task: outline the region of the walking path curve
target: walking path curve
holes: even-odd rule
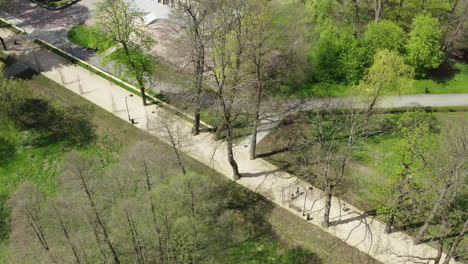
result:
[[[135,126],[163,140],[166,138],[148,120],[162,116],[165,118],[172,115],[169,111],[154,105],[142,106],[139,96],[128,97],[129,92],[118,86],[78,66],[73,65],[64,59],[30,42],[25,42],[21,46],[6,52],[11,56],[40,72],[49,78],[124,120],[128,121],[125,103],[127,99],[130,116],[138,122]],[[331,220],[338,224],[324,230],[341,239],[350,245],[368,254],[383,263],[393,264],[414,263],[422,263],[418,258],[428,258],[436,256],[436,250],[425,244],[413,246],[411,237],[401,232],[396,232],[388,235],[384,233],[384,224],[374,217],[368,216],[358,209],[349,205],[350,211],[342,212],[339,199],[334,198],[332,202]],[[301,194],[308,188],[308,184],[289,174],[281,171],[276,167],[262,159],[250,160],[248,153],[241,145],[235,148],[235,156],[239,164],[242,177],[238,183],[266,197],[278,205],[288,210],[299,217],[303,217],[301,213],[290,206],[302,209],[306,195],[303,194],[290,201],[291,194],[299,187]],[[232,172],[227,160],[225,144],[215,141],[213,135],[206,132],[196,136],[191,136],[191,123],[173,115],[174,120],[173,124],[177,126],[180,132],[191,140],[191,146],[184,151],[199,161],[209,165],[226,177],[231,178]],[[306,207],[312,218],[309,223],[320,227],[323,212],[324,202],[323,193],[315,188],[307,196]],[[0,36],[7,36],[4,29],[0,29]],[[11,37],[6,40],[12,41]]]
[[[262,119],[258,131],[257,138],[257,142],[259,142],[267,136],[286,116],[299,111],[304,111],[338,107],[353,98],[341,97],[337,97],[335,98],[316,98],[294,99],[285,99],[275,105],[280,105],[280,110],[276,106],[273,116],[266,113],[262,115]],[[379,102],[376,106],[376,108],[391,108],[414,107],[440,107],[463,106],[468,106],[468,94],[419,94],[417,95],[385,96]],[[251,141],[251,137],[245,139],[241,144],[246,148],[250,147]]]

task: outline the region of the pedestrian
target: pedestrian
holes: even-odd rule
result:
[[[343,203],[342,206],[342,210],[345,212],[347,212],[349,209],[345,203]]]
[[[296,190],[296,194],[298,197],[300,193],[300,189],[298,186]]]

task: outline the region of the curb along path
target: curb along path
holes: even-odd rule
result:
[[[183,134],[192,141],[190,147],[185,152],[202,163],[208,164],[226,177],[231,178],[232,172],[227,160],[225,144],[215,141],[211,133],[202,133],[198,136],[191,136],[191,123],[174,115],[165,109],[154,105],[143,106],[138,96],[128,97],[128,91],[101,77],[69,62],[55,54],[30,42],[24,42],[20,50],[12,50],[4,52],[79,95],[128,122],[128,118],[125,103],[127,97],[129,113],[138,122],[135,126],[165,141],[165,138],[154,129],[148,120],[161,116],[173,116],[173,122]],[[331,220],[343,223],[324,230],[344,241],[348,244],[384,263],[392,264],[415,263],[422,263],[418,258],[428,258],[436,256],[436,250],[425,244],[413,246],[411,237],[398,231],[389,235],[384,234],[384,224],[373,217],[364,217],[363,212],[349,205],[350,210],[342,213],[339,200],[334,198],[332,203]],[[286,201],[298,186],[303,193],[309,185],[290,174],[281,171],[276,167],[261,159],[249,160],[248,150],[240,146],[235,148],[235,156],[243,176],[238,183],[266,197],[278,205],[302,218],[302,213],[293,208],[302,208],[305,195],[300,195],[292,201]],[[307,197],[306,206],[313,219],[309,223],[320,226],[324,204],[322,192],[315,188]],[[2,28],[0,35],[5,36],[5,32]],[[407,256],[417,256],[413,260]]]

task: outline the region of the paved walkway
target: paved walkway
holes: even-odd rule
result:
[[[338,107],[346,103],[350,99],[345,97],[340,98],[316,98],[294,99],[285,99],[280,102],[281,108],[276,107],[274,111],[278,114],[270,115],[265,112],[262,116],[261,124],[258,131],[257,142],[259,142],[267,136],[270,132],[274,130],[285,117],[296,112],[301,111],[313,110]],[[376,108],[390,108],[413,107],[435,107],[458,106],[468,106],[468,94],[419,94],[417,95],[386,96],[381,99],[376,106]],[[244,140],[241,144],[247,148],[250,147],[251,141],[250,137]]]
[[[155,106],[142,106],[139,96],[128,97],[129,92],[118,86],[78,66],[74,66],[62,58],[48,51],[28,42],[7,53],[38,71],[58,83],[126,121],[128,120],[125,103],[127,97],[130,115],[138,122],[135,126],[164,140],[164,136],[153,126],[154,122],[147,122],[154,118],[172,116],[169,112],[162,108]],[[402,232],[398,232],[388,235],[384,233],[384,224],[375,218],[366,216],[359,210],[350,205],[351,210],[346,213],[341,212],[339,199],[334,198],[332,203],[331,220],[339,224],[324,230],[384,263],[392,264],[415,263],[429,263],[425,261],[421,262],[407,256],[416,256],[422,258],[433,257],[437,254],[433,248],[425,244],[414,246],[411,241],[411,237]],[[281,171],[276,167],[261,159],[249,160],[248,152],[242,145],[235,148],[235,155],[240,167],[240,171],[243,176],[238,183],[266,197],[275,203],[302,218],[302,214],[289,207],[288,199],[298,186],[303,193],[309,185],[290,174]],[[230,179],[232,172],[227,160],[225,144],[215,141],[211,133],[203,133],[195,137],[190,136],[191,123],[172,115],[173,123],[185,137],[191,140],[191,146],[184,150],[192,157],[210,166]],[[323,193],[316,188],[307,196],[306,207],[313,218],[309,223],[320,226],[322,217],[324,204]],[[299,208],[303,207],[305,194],[303,194],[290,202]],[[6,36],[4,29],[0,29],[0,36]]]

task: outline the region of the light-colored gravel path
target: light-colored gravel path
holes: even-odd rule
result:
[[[135,126],[163,139],[162,135],[147,122],[149,118],[165,115],[172,115],[168,111],[157,106],[142,106],[139,96],[128,97],[129,92],[102,78],[78,66],[73,65],[56,55],[31,43],[25,42],[21,46],[6,53],[35,69],[51,79],[124,120],[128,122],[125,100],[127,96],[130,116],[138,122]],[[416,256],[420,258],[434,257],[437,253],[433,248],[425,244],[414,246],[411,241],[411,237],[401,232],[397,232],[390,235],[384,234],[384,224],[373,217],[367,217],[359,210],[350,205],[350,212],[344,213],[340,210],[340,201],[335,198],[332,204],[331,218],[339,224],[324,230],[384,263],[392,264],[415,263],[428,263],[407,256]],[[292,209],[287,201],[293,191],[299,186],[302,193],[308,185],[290,174],[281,171],[271,164],[261,159],[251,161],[248,157],[248,153],[243,146],[238,146],[235,150],[235,156],[238,162],[243,176],[237,183],[263,195],[275,203],[302,218],[302,214]],[[190,136],[191,123],[174,116],[173,124],[177,126],[180,132],[190,139],[192,144],[186,151],[189,155],[203,163],[208,164],[227,177],[231,178],[231,170],[227,162],[225,145],[214,140],[211,133],[203,133],[195,137]],[[308,223],[320,226],[324,201],[322,192],[315,188],[307,197],[306,207],[314,219]],[[302,194],[292,202],[295,206],[302,208],[305,195]],[[0,35],[4,36],[5,31],[1,28]]]

